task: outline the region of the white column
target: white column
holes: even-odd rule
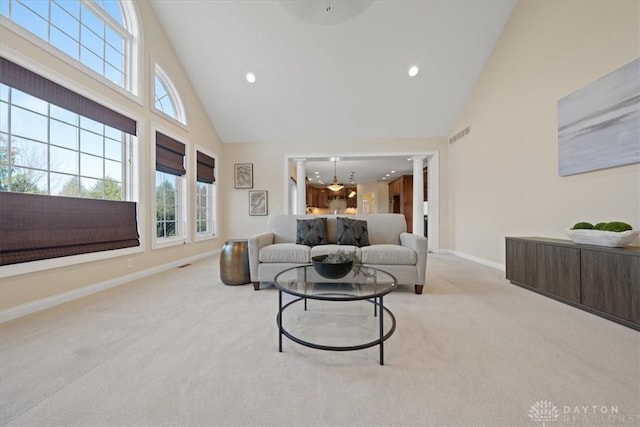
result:
[[[305,163],[306,159],[296,159],[296,178],[297,210],[296,214],[306,214],[306,170]]]
[[[412,156],[413,164],[413,234],[424,236],[424,213],[423,204],[424,198],[423,161],[427,156]]]

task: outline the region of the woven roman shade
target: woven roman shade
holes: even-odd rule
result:
[[[197,150],[197,182],[207,183],[211,184],[211,183],[215,182],[215,160],[211,157]]]
[[[159,132],[156,132],[156,170],[174,175],[181,176],[185,174],[186,172],[184,165],[185,148],[184,144],[174,139]]]
[[[137,132],[137,125],[136,121],[91,100],[75,92],[49,80],[0,56],[0,82],[9,86],[55,105],[135,136]]]
[[[6,192],[0,192],[0,265],[6,265],[59,257],[140,246],[137,227],[136,202],[128,202]]]

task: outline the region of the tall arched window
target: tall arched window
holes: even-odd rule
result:
[[[177,90],[167,75],[157,63],[155,67],[154,92],[154,103],[155,109],[175,120],[186,125],[186,118],[183,105],[181,99]]]
[[[0,13],[22,27],[111,82],[133,93],[137,92],[133,79],[136,62],[134,51],[137,33],[137,23],[133,6],[126,1],[114,0],[96,0],[92,1],[76,0],[2,0],[0,4]]]

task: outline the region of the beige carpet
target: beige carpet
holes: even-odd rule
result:
[[[378,365],[378,348],[352,352],[328,352],[306,348],[284,339],[284,353],[278,353],[276,324],[277,292],[272,288],[255,292],[250,285],[232,287],[221,284],[218,277],[218,258],[215,257],[0,325],[0,421],[1,425],[44,426],[168,425],[191,426],[443,426],[542,426],[541,418],[530,419],[530,408],[538,401],[550,401],[558,417],[545,423],[548,427],[586,425],[631,426],[640,424],[640,333],[509,284],[502,272],[448,255],[429,254],[425,293],[419,297],[407,286],[388,296],[385,302],[397,317],[397,330],[385,345],[385,366]],[[337,334],[358,334],[353,326],[371,306],[364,303],[346,316],[344,329],[336,322]]]

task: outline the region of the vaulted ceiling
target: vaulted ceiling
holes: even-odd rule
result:
[[[226,143],[243,142],[296,142],[365,140],[371,138],[427,137],[448,136],[515,4],[515,0],[379,0],[375,1],[305,0],[290,1],[152,0],[152,4],[222,141]],[[411,78],[407,72],[412,64],[419,67],[418,75]],[[256,83],[248,83],[246,73],[255,74]]]

